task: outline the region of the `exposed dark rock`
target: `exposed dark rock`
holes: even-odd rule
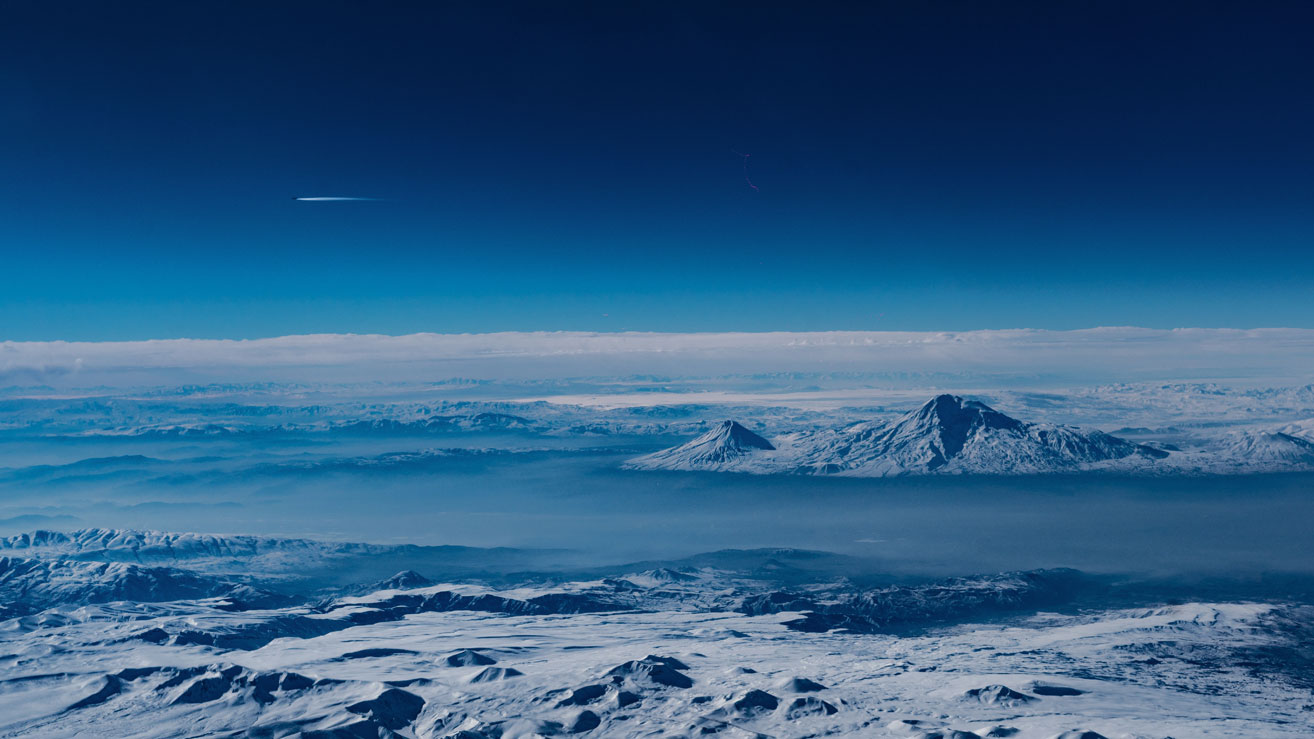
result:
[[[488,667],[470,679],[469,682],[476,683],[494,682],[513,678],[523,676],[524,673],[513,668]]]
[[[448,656],[444,659],[444,663],[449,666],[455,667],[476,666],[484,666],[493,665],[497,663],[495,659],[470,649],[463,649]]]
[[[606,676],[618,683],[628,680],[653,683],[657,685],[679,688],[688,688],[693,686],[693,680],[667,663],[683,664],[668,658],[654,658],[650,657],[643,660],[633,660],[618,666],[609,671]]]
[[[786,718],[795,719],[812,715],[831,715],[837,712],[837,708],[830,703],[813,696],[797,698],[790,703],[786,712]]]
[[[158,627],[154,627],[133,635],[130,638],[150,643],[161,644],[165,642],[170,638],[170,633]]]
[[[688,665],[681,661],[675,658],[648,654],[643,661],[658,663],[677,670],[685,670],[689,669]]]
[[[559,701],[556,705],[557,708],[572,706],[580,706],[589,704],[599,699],[605,695],[609,686],[598,684],[586,686],[572,690],[569,696]]]
[[[395,730],[403,728],[413,722],[425,705],[423,698],[409,692],[396,688],[390,688],[385,690],[376,698],[355,703],[346,707],[347,711],[358,714],[367,714],[377,723],[389,729]]]
[[[231,687],[231,683],[229,679],[221,675],[196,678],[183,689],[170,703],[175,704],[188,704],[209,702],[218,699],[228,692]]]
[[[102,703],[121,692],[122,688],[122,680],[112,675],[106,675],[100,689],[69,706],[69,710],[77,709]]]
[[[917,626],[948,622],[992,614],[1031,609],[1061,603],[1073,597],[1087,581],[1080,572],[1068,569],[1051,569],[949,579],[925,585],[893,586],[845,597],[833,603],[821,603],[809,597],[780,591],[744,599],[738,610],[751,616],[802,610],[805,616],[785,623],[790,629],[807,632],[822,632],[834,629],[843,629],[863,633],[879,633]]]
[[[785,690],[796,693],[806,693],[822,691],[827,689],[826,686],[809,679],[805,678],[794,677],[785,681],[781,687]]]
[[[1032,692],[1039,696],[1056,697],[1068,697],[1081,695],[1087,692],[1067,686],[1057,685],[1053,685],[1037,683],[1032,688]]]
[[[378,658],[404,654],[408,654],[413,655],[418,653],[412,650],[396,648],[369,648],[345,653],[332,661],[344,661],[356,659]]]
[[[982,703],[1005,705],[1013,705],[1031,702],[1033,697],[1015,690],[1003,685],[990,685],[985,687],[972,689],[965,692],[964,696],[969,699],[974,699]]]
[[[751,690],[730,705],[736,711],[743,714],[753,714],[774,711],[779,705],[779,700],[776,696],[761,690]]]
[[[374,591],[385,590],[404,590],[425,587],[435,584],[430,580],[412,570],[404,570],[369,587]]]
[[[601,722],[600,717],[592,711],[586,710],[580,712],[570,724],[567,729],[570,733],[580,733],[590,731],[598,727]]]

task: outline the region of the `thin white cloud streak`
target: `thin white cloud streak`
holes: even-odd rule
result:
[[[181,339],[121,342],[0,342],[0,381],[22,384],[44,381],[69,385],[275,379],[427,381],[456,377],[491,378],[595,377],[650,373],[678,377],[779,372],[880,373],[952,377],[995,378],[998,382],[1043,384],[1122,382],[1177,379],[1211,379],[1235,381],[1308,382],[1314,374],[1314,329],[1150,329],[1121,327],[1066,331],[1021,329],[960,332],[589,333],[581,332],[380,335],[318,334],[250,340]]]
[[[378,201],[378,198],[358,197],[326,196],[319,196],[315,197],[296,197],[294,200],[306,202],[328,202],[351,201]]]

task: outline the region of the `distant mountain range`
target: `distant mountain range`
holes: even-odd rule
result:
[[[93,562],[70,560],[49,560],[0,556],[0,618],[11,618],[36,612],[57,605],[81,605],[116,601],[153,602],[222,598],[243,608],[278,607],[287,604],[291,599],[281,595],[249,586],[233,578],[224,578],[172,567],[152,567],[121,562]]]
[[[888,422],[859,423],[841,429],[800,432],[769,440],[731,420],[689,442],[632,460],[626,466],[637,469],[732,471],[754,473],[830,474],[871,477],[929,474],[1029,474],[1065,472],[1104,468],[1136,468],[1170,456],[1166,451],[1095,431],[1088,432],[1064,425],[1022,422],[979,402],[944,393],[933,398],[918,409]]]

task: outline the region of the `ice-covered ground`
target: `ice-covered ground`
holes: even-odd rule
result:
[[[871,563],[821,552],[790,550],[720,551],[678,561],[515,574],[524,561],[494,550],[433,553],[406,547],[99,529],[67,533],[35,532],[6,540],[0,562],[0,592],[8,606],[0,625],[0,736],[293,737],[739,736],[1044,737],[1295,737],[1314,732],[1313,607],[1244,582],[1223,601],[1181,597],[1223,592],[1187,582],[1173,586],[1051,569],[939,579],[894,579],[871,572]],[[480,575],[440,584],[409,570],[372,586],[344,584],[323,573],[374,557],[459,569],[481,559]]]
[[[1314,699],[1308,678],[1309,609],[1251,603],[1199,603],[1116,609],[965,611],[955,623],[913,623],[894,633],[809,632],[787,627],[799,612],[748,615],[728,607],[743,598],[744,581],[720,573],[656,571],[617,580],[495,591],[472,585],[432,585],[414,590],[392,590],[279,610],[236,610],[226,601],[68,606],[3,623],[0,635],[0,736],[523,737],[577,733],[589,736],[693,736],[1088,737],[1298,737],[1314,732]],[[421,603],[456,597],[467,598],[453,610],[424,610]],[[614,610],[586,599],[604,592],[624,596]],[[533,601],[550,604],[539,613],[515,612]]]

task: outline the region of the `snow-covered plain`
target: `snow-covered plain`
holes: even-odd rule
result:
[[[435,584],[409,573],[359,595],[336,595],[273,609],[232,596],[199,600],[60,605],[5,622],[0,634],[0,736],[521,737],[578,734],[593,736],[705,736],[1074,737],[1297,737],[1314,731],[1308,647],[1314,616],[1308,607],[1247,602],[1118,607],[1116,591],[1074,573],[1042,572],[862,589],[843,579],[783,586],[780,572],[808,560],[808,552],[743,553],[759,560],[753,569],[659,568],[591,580],[532,584],[499,589],[477,584]],[[849,613],[844,623],[818,623],[818,613]]]

